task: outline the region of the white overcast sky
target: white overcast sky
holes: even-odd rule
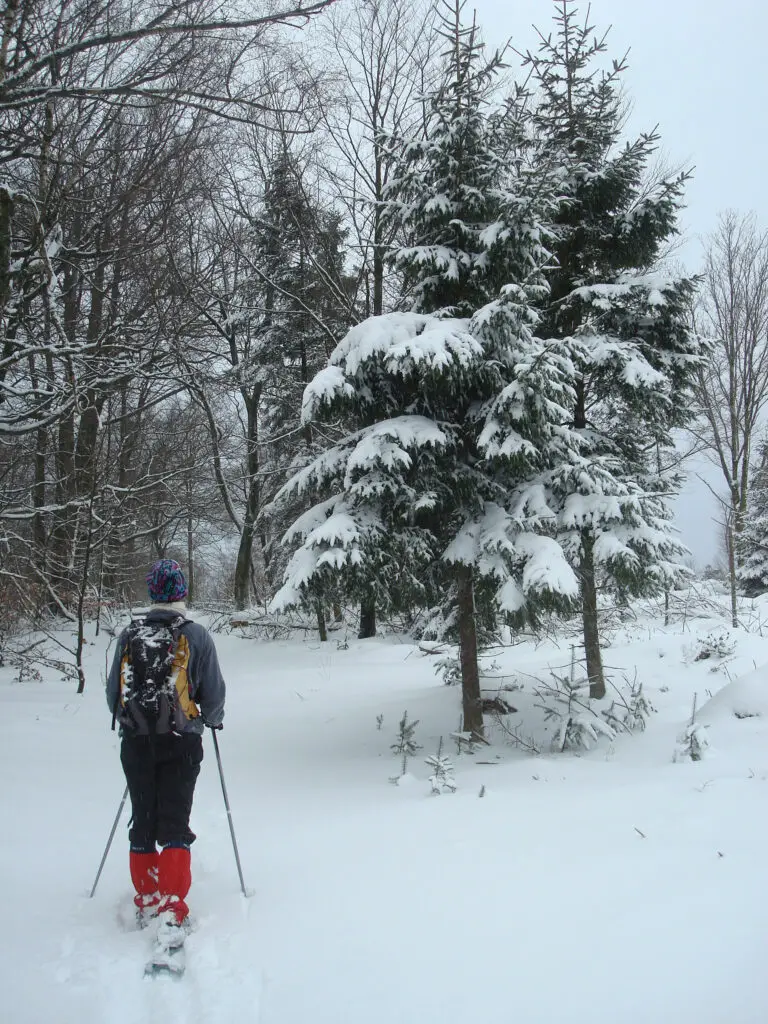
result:
[[[598,31],[610,27],[608,54],[619,58],[629,49],[625,86],[633,108],[627,129],[633,134],[659,126],[662,154],[671,164],[694,168],[694,176],[687,190],[687,206],[681,223],[685,241],[678,255],[690,272],[698,270],[702,238],[715,227],[718,212],[730,207],[743,212],[754,211],[763,227],[768,225],[768,0],[592,0],[590,20]],[[468,19],[474,6],[487,45],[493,49],[510,39],[516,50],[534,49],[538,41],[532,24],[544,31],[555,27],[551,19],[557,5],[550,0],[469,0],[464,12]],[[703,564],[717,557],[718,530],[712,520],[718,506],[696,474],[701,473],[716,487],[720,486],[717,471],[700,462],[693,470],[678,505],[678,525],[697,562]],[[577,6],[586,13],[586,2]]]

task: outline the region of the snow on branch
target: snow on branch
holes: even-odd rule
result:
[[[379,469],[390,471],[411,468],[412,453],[423,448],[445,448],[451,443],[451,438],[433,421],[424,416],[406,415],[379,422],[353,433],[298,472],[281,488],[272,503],[273,510],[291,493],[302,494],[309,490],[319,489],[335,481],[342,482],[345,488],[351,487],[353,476]]]
[[[525,531],[519,519],[500,506],[489,502],[480,517],[464,523],[444,552],[443,559],[450,563],[461,563],[475,566],[482,575],[494,577],[501,583],[496,595],[497,604],[504,612],[517,612],[521,610],[529,597],[547,595],[566,600],[575,600],[580,592],[578,579],[559,543],[554,538]]]
[[[605,334],[591,334],[585,333],[579,337],[580,348],[591,364],[598,367],[613,364],[620,368],[620,377],[629,387],[655,389],[663,392],[669,390],[669,381],[667,375],[655,369],[648,361],[637,346],[625,340]]]
[[[159,36],[185,36],[190,33],[207,34],[244,31],[254,33],[273,25],[303,25],[335,1],[321,0],[306,4],[300,0],[295,4],[282,7],[270,4],[266,10],[253,10],[244,16],[233,7],[221,6],[217,17],[195,16],[196,3],[171,3],[159,14],[148,20],[116,30],[107,27],[59,46],[54,46],[26,61],[21,61],[18,70],[6,76],[0,86],[0,107],[15,106],[21,101],[29,103],[46,101],[45,91],[27,85],[39,74],[51,66],[82,53],[123,45],[132,45],[143,39]]]
[[[468,321],[456,318],[444,319],[429,315],[405,312],[395,312],[369,318],[351,328],[330,356],[329,367],[316,376],[305,391],[305,416],[324,402],[331,402],[344,385],[358,377],[364,364],[370,361],[378,362],[387,372],[401,377],[412,373],[415,368],[426,370],[443,370],[453,365],[467,368],[482,356],[482,345],[467,330]]]

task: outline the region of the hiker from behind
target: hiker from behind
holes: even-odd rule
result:
[[[166,559],[154,563],[146,579],[151,603],[148,611],[134,618],[120,636],[107,682],[107,700],[114,719],[120,726],[122,763],[132,803],[129,862],[139,922],[143,926],[151,918],[160,915],[159,939],[169,946],[182,943],[189,909],[185,900],[191,885],[190,845],[196,838],[189,825],[195,785],[203,757],[202,734],[204,725],[221,729],[224,712],[225,688],[212,638],[205,628],[187,617],[184,599],[189,591],[179,563]]]

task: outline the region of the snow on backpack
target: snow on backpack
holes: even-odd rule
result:
[[[183,615],[169,622],[134,620],[127,629],[121,661],[119,709],[116,717],[122,727],[131,732],[143,735],[180,732],[191,718],[197,717],[199,710],[190,696],[188,670],[190,649],[187,639],[180,631],[185,619]]]

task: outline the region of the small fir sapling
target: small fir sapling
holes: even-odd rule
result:
[[[429,779],[432,795],[438,795],[446,791],[455,792],[457,787],[454,777],[454,767],[449,758],[443,754],[443,737],[440,738],[436,755],[431,755],[424,760],[427,766],[432,769],[432,774]]]
[[[414,755],[422,748],[420,744],[416,743],[414,735],[419,719],[409,723],[407,710],[398,724],[398,733],[396,742],[391,745],[391,749],[401,760],[401,771],[400,776],[393,777],[391,781],[395,782],[407,773],[407,762],[409,757]]]
[[[630,691],[627,695],[615,687],[617,696],[612,702],[609,708],[602,711],[603,717],[608,725],[616,732],[624,731],[628,732],[641,731],[645,730],[647,721],[655,709],[643,692],[643,683],[635,676],[631,683],[625,678]]]
[[[695,721],[697,709],[697,694],[694,694],[691,718],[687,726],[678,737],[678,743],[673,756],[675,762],[691,761],[696,762],[703,760],[704,753],[709,746],[709,739],[704,726]]]
[[[557,726],[551,745],[554,751],[589,749],[603,736],[615,739],[615,731],[589,705],[589,683],[585,680],[573,680],[551,673],[554,684],[541,683],[535,692],[540,702],[536,706],[543,710],[546,721],[554,721]]]
[[[376,715],[377,731],[381,731],[383,724],[384,718],[383,714]]]

